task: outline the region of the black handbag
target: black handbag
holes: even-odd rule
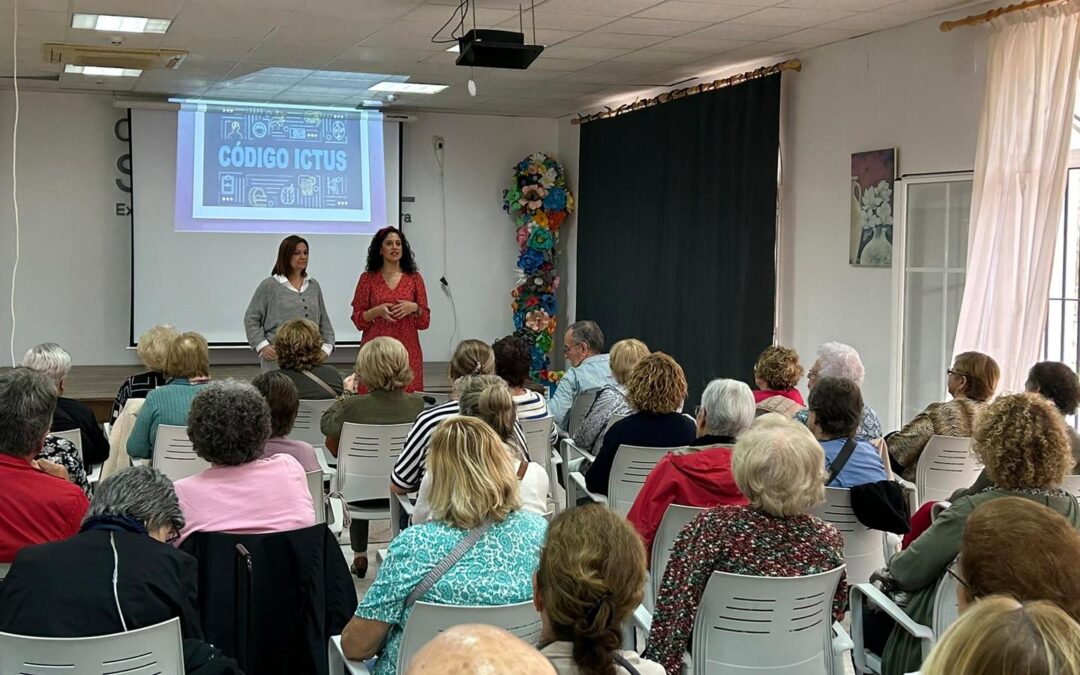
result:
[[[906,534],[910,532],[910,514],[908,505],[902,486],[894,481],[885,480],[854,486],[850,490],[852,509],[859,522],[868,528],[898,534]],[[857,443],[854,438],[848,438],[841,451],[829,466],[829,475],[825,485],[832,484],[855,450]]]

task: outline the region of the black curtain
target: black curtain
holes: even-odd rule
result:
[[[610,345],[620,338],[635,337],[675,358],[684,367],[689,385],[688,412],[699,401],[704,386],[714,377],[731,377],[752,383],[753,365],[761,350],[772,342],[774,326],[776,230],[780,79],[779,74],[584,125],[581,129],[577,275],[577,318],[597,320]]]

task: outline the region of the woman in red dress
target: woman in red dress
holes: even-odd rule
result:
[[[386,227],[377,232],[368,249],[366,271],[360,276],[352,303],[353,310],[352,321],[363,334],[361,345],[379,336],[388,336],[399,340],[407,349],[414,380],[406,387],[406,392],[423,391],[423,358],[418,332],[430,326],[430,314],[424,282],[416,266],[411,248],[401,232],[396,227]]]

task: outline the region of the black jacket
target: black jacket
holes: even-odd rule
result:
[[[193,557],[143,534],[91,530],[62,541],[23,548],[17,555],[6,578],[0,586],[0,631],[42,637],[84,637],[117,633],[123,630],[113,593],[114,555],[108,538],[113,534],[117,553],[119,603],[129,630],[150,626],[179,616],[183,638],[202,638],[197,605],[197,562]]]
[[[239,660],[244,671],[250,675],[291,675],[300,673],[322,675],[328,674],[327,647],[329,638],[340,633],[357,608],[357,596],[347,564],[336,541],[324,524],[303,529],[273,534],[248,535],[197,532],[183,542],[182,549],[198,558],[201,619],[208,641]],[[253,577],[251,599],[248,603],[246,572],[236,545],[241,544],[251,553]]]
[[[52,425],[50,430],[54,432],[79,429],[81,433],[84,462],[88,472],[91,464],[102,464],[109,456],[109,442],[97,421],[91,409],[84,404],[72,399],[60,397],[55,408]]]

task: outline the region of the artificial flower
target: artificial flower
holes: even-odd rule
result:
[[[548,212],[546,214],[546,218],[549,229],[556,230],[563,223],[566,217],[566,212],[561,210]]]
[[[527,307],[535,307],[540,304],[540,300],[537,296],[532,296],[526,300],[525,305]]]
[[[518,228],[516,235],[517,242],[519,246],[524,246],[529,239],[529,233],[527,227],[522,226]]]
[[[538,371],[545,368],[548,364],[548,359],[544,353],[536,349],[533,349],[532,358],[532,370]]]
[[[543,262],[543,254],[537,250],[527,248],[521,252],[518,261],[518,267],[528,274],[532,274],[539,269]]]
[[[546,330],[536,337],[536,345],[545,355],[552,349],[552,338],[551,333]]]
[[[517,203],[521,198],[521,192],[516,183],[516,181],[511,187],[504,192],[504,199],[508,207],[511,204]]]
[[[527,312],[525,325],[532,331],[537,332],[545,331],[551,318],[549,314],[542,309]]]
[[[544,250],[551,249],[554,245],[554,241],[550,232],[542,227],[538,227],[533,230],[528,240],[528,246],[533,249]]]
[[[553,166],[544,171],[540,178],[541,185],[547,188],[551,188],[556,183],[558,176],[556,169]]]
[[[522,196],[519,203],[530,211],[534,211],[542,207],[544,198],[549,194],[546,189],[539,185],[530,184],[522,188]]]
[[[537,210],[532,216],[532,222],[536,225],[542,227],[547,227],[549,223],[548,218],[546,212],[542,210]]]
[[[562,187],[553,187],[543,198],[543,205],[545,209],[556,211],[564,209],[567,204],[567,193]]]
[[[561,278],[557,275],[553,278],[552,283],[552,290],[558,290],[560,284]]]

